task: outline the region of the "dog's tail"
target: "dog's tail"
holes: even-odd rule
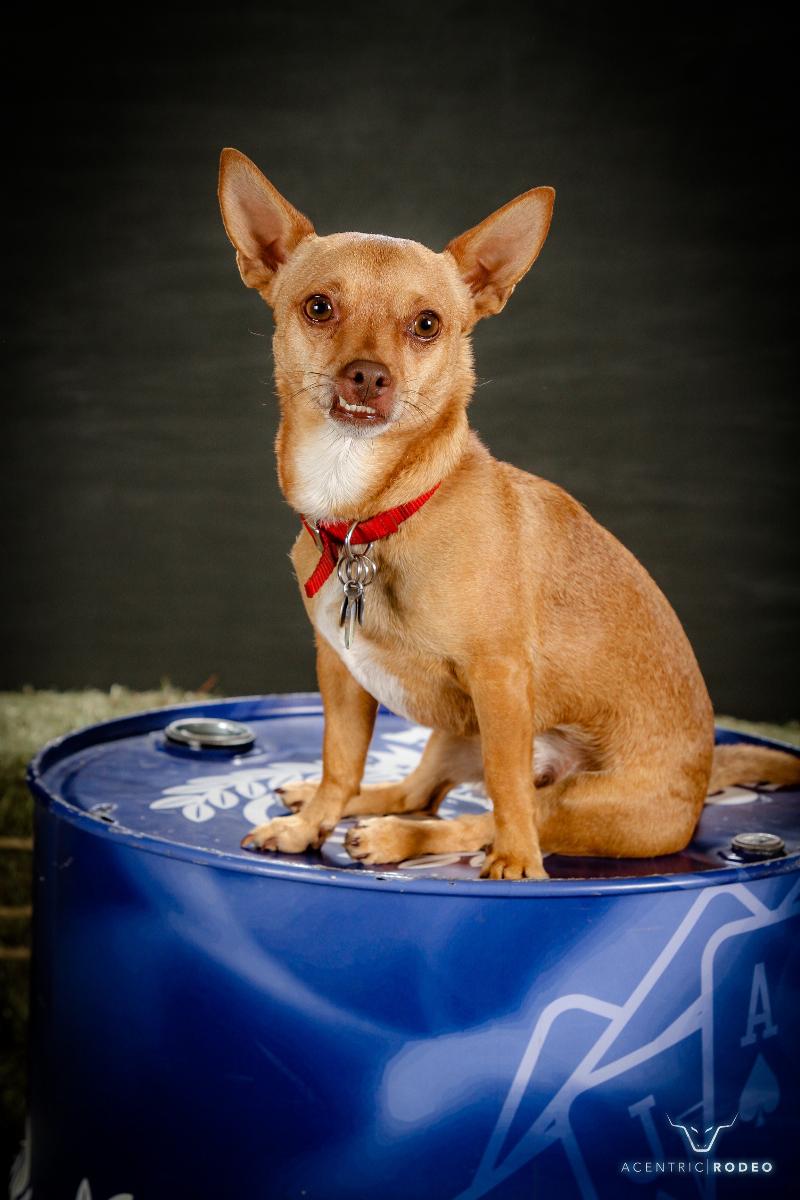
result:
[[[721,744],[715,747],[708,791],[712,793],[733,785],[754,785],[760,783],[782,786],[800,785],[800,755],[747,743]]]

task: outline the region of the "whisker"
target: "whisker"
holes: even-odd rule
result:
[[[430,421],[435,415],[434,404],[432,398],[420,390],[410,390],[406,389],[405,396],[409,395],[413,395],[417,396],[419,403],[412,405],[427,416]],[[411,401],[405,400],[404,395],[401,395],[401,399],[405,402],[411,404]]]
[[[318,388],[324,386],[321,382],[311,382],[298,389],[286,399],[289,401],[300,395],[309,391],[314,388]]]
[[[407,408],[414,409],[420,416],[422,420],[417,422],[421,427],[432,422],[434,414],[426,411],[422,406],[409,399],[407,395],[399,395],[400,402]]]
[[[405,389],[406,394],[415,395],[419,397],[431,405],[434,403],[433,398],[428,393],[423,391],[420,389]]]

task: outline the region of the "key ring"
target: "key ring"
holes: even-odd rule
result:
[[[337,571],[338,578],[343,586],[352,583],[361,585],[365,587],[372,583],[375,577],[377,568],[375,562],[364,555],[359,554],[351,558],[341,557],[338,564]]]
[[[368,555],[372,547],[373,543],[369,542],[364,550],[357,552],[353,549],[351,542],[352,536],[359,523],[355,521],[350,526],[344,540],[344,550],[348,559],[360,558]]]
[[[351,648],[356,627],[363,624],[364,594],[365,590],[374,580],[378,566],[369,556],[373,542],[367,543],[363,549],[357,552],[352,547],[352,536],[359,522],[352,523],[347,531],[338,559],[337,574],[343,589],[343,598],[340,616],[340,624],[344,629],[344,643],[346,650]]]

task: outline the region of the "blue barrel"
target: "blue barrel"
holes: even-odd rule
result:
[[[547,882],[479,881],[481,855],[443,856],[372,868],[350,861],[343,848],[344,821],[320,852],[291,857],[253,854],[238,845],[249,827],[283,811],[276,787],[321,773],[322,711],[318,695],[308,694],[224,701],[146,713],[81,731],[45,747],[29,770],[37,808],[29,1145],[13,1186],[27,1200],[374,1200],[499,1200],[783,1196],[797,1193],[800,1072],[800,854],[800,793],[732,788],[708,803],[693,842],[683,853],[653,861],[608,861],[549,857]],[[368,763],[367,779],[398,779],[414,768],[428,732],[381,709]],[[461,786],[443,804],[442,817],[488,806],[481,789]],[[248,726],[235,745],[221,745],[213,730]]]

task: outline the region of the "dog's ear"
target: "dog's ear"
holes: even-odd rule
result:
[[[449,243],[445,249],[455,260],[460,273],[470,289],[473,299],[475,320],[501,311],[517,283],[527,272],[537,257],[546,238],[552,215],[555,193],[551,187],[538,187],[519,196]]]
[[[266,300],[276,272],[302,239],[315,233],[311,222],[291,205],[272,185],[249,158],[232,148],[226,148],[221,152],[218,194],[225,230],[237,253],[237,264],[244,283],[249,287],[257,288]]]

